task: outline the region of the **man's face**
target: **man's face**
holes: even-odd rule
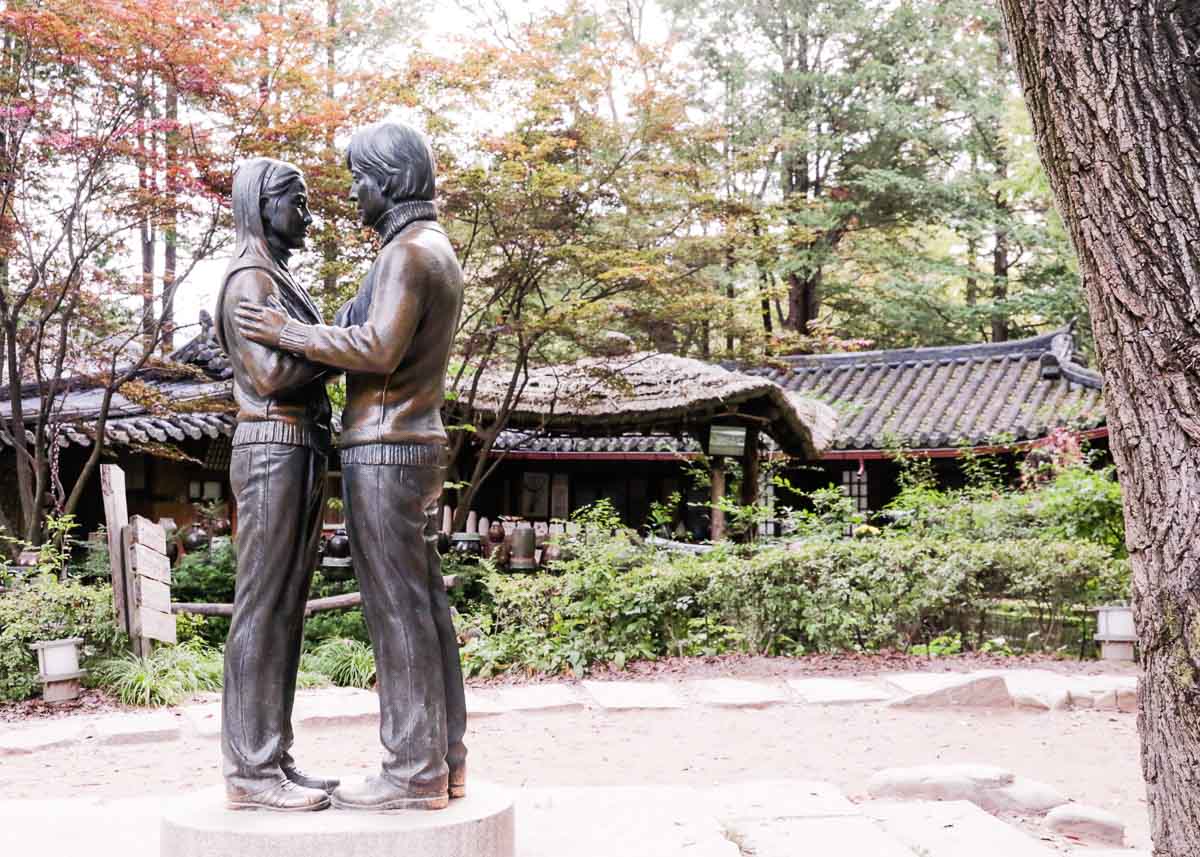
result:
[[[303,181],[299,180],[290,184],[285,192],[267,201],[264,210],[264,219],[268,228],[268,235],[277,245],[290,250],[296,250],[304,247],[307,230],[313,221],[308,208],[307,188]]]
[[[373,226],[389,207],[388,200],[383,189],[372,175],[351,164],[352,182],[349,197],[356,203],[360,213],[362,222],[366,226]]]

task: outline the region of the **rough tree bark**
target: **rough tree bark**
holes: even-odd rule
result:
[[[1192,0],[1000,0],[1044,164],[1079,257],[1103,374],[1112,447],[1124,493],[1127,541],[1134,569],[1134,607],[1143,664],[1138,719],[1156,857],[1194,857],[1200,853],[1200,541],[1195,537],[1200,526],[1200,5]]]

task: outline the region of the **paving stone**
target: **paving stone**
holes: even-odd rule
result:
[[[687,787],[633,787],[599,788],[554,787],[522,790],[517,803],[517,856],[522,857],[615,857],[741,857],[737,845],[726,837],[723,827],[709,814],[698,790]]]
[[[1026,816],[1037,816],[1068,802],[1068,798],[1052,786],[1023,778],[1017,778],[1005,769],[983,765],[929,765],[886,769],[875,774],[868,783],[868,791],[871,797],[906,800],[958,800],[969,801],[989,812],[1011,812]]]
[[[985,790],[980,796],[979,806],[990,812],[1011,812],[1024,816],[1036,816],[1043,815],[1054,808],[1068,803],[1068,797],[1054,787],[1044,783],[1023,778],[1017,778],[1012,784],[998,789]]]
[[[83,722],[76,718],[66,718],[33,725],[23,725],[0,732],[0,756],[27,754],[44,750],[74,744],[82,739],[84,728]]]
[[[91,857],[159,857],[159,828],[163,797],[105,801],[84,799],[8,801],[0,803],[0,855],[44,855],[48,857],[85,854]]]
[[[1011,786],[1015,781],[1014,775],[1005,769],[986,765],[952,764],[889,768],[876,773],[868,781],[868,793],[874,798],[886,798],[906,800],[967,801],[978,803],[983,792]]]
[[[503,687],[496,691],[496,701],[509,710],[536,710],[541,711],[564,710],[583,707],[583,703],[577,690],[571,686],[559,684],[531,684],[527,685]]]
[[[897,839],[888,835],[875,823],[864,817],[834,817],[824,818],[740,821],[730,826],[726,833],[738,846],[742,853],[762,857],[795,857],[799,854],[826,855],[836,854],[860,857],[916,857],[915,852]]]
[[[183,717],[173,711],[160,711],[151,713],[120,713],[101,716],[86,722],[83,731],[84,738],[106,745],[121,745],[170,741],[181,738]]]
[[[1107,674],[1098,676],[1075,677],[1068,682],[1072,706],[1078,708],[1094,708],[1110,711],[1127,710],[1131,711],[1136,710],[1136,700],[1137,680],[1136,676]],[[1122,697],[1126,708],[1122,708]]]
[[[379,719],[379,698],[374,692],[355,688],[334,688],[320,690],[297,696],[292,722],[297,726],[318,727],[372,722]]]
[[[1083,804],[1069,803],[1051,810],[1047,815],[1045,821],[1046,828],[1055,833],[1076,837],[1086,841],[1121,846],[1124,842],[1125,824],[1120,818],[1105,810]]]
[[[872,801],[859,805],[864,814],[880,823],[885,833],[900,841],[922,857],[1057,857],[1058,853],[1042,845],[1039,841],[966,801],[898,803]]]
[[[697,702],[711,706],[748,708],[763,707],[789,701],[787,693],[777,685],[751,681],[723,679],[696,680],[689,682],[687,686],[691,694]]]
[[[816,781],[788,780],[776,780],[720,785],[703,790],[703,798],[708,804],[709,812],[724,823],[740,820],[760,820],[790,818],[821,818],[859,815],[857,807],[846,798],[842,791],[832,784]]]
[[[1016,707],[1043,711],[1067,709],[1070,705],[1070,678],[1049,670],[986,670],[974,674],[999,676],[1003,678]]]
[[[222,718],[220,703],[207,703],[202,705],[191,705],[181,709],[191,731],[199,737],[210,738],[220,738]]]
[[[929,708],[959,706],[1006,708],[1013,706],[1013,698],[1004,679],[997,675],[930,673],[912,673],[908,674],[893,674],[886,676],[888,682],[897,686],[907,694],[904,698],[895,701],[890,704],[898,707]]]
[[[655,682],[617,681],[606,682],[584,681],[583,686],[592,699],[603,708],[611,710],[634,710],[683,708],[684,700],[668,684]]]
[[[469,689],[466,689],[466,705],[468,717],[491,716],[506,713],[512,710],[504,705],[493,695]]]
[[[1117,710],[1123,712],[1137,712],[1137,689],[1132,690],[1126,689],[1119,689],[1117,692]]]
[[[870,682],[846,679],[814,678],[810,679],[789,679],[786,684],[805,702],[812,704],[842,704],[881,701],[891,698],[894,694],[879,685]]]

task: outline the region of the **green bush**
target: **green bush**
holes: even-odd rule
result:
[[[147,657],[138,657],[130,654],[105,660],[96,665],[90,681],[112,692],[124,705],[155,706],[177,705],[193,693],[221,689],[223,677],[223,660],[220,651],[209,648],[197,639],[184,644],[158,647]]]
[[[233,540],[221,540],[209,549],[193,551],[185,555],[172,570],[171,581],[173,602],[228,603],[233,602],[237,566],[236,551]]]
[[[1097,543],[1036,538],[1007,538],[983,542],[940,534],[935,537],[905,533],[866,539],[813,538],[789,544],[754,548],[724,544],[708,555],[666,554],[637,546],[628,533],[610,531],[603,540],[585,537],[571,543],[555,574],[486,576],[491,606],[463,619],[482,632],[462,648],[467,674],[487,675],[508,670],[583,673],[591,664],[678,655],[717,654],[736,650],[773,654],[874,650],[926,646],[939,637],[956,634],[961,646],[980,648],[986,644],[988,611],[1014,603],[1035,621],[1044,639],[1053,639],[1079,607],[1111,601],[1128,590],[1128,564]]]
[[[20,584],[0,597],[0,700],[13,701],[31,697],[40,690],[36,654],[28,647],[32,642],[82,636],[82,659],[85,668],[94,660],[115,655],[127,642],[125,635],[116,628],[111,587],[105,586],[87,586],[71,580],[61,582],[49,575],[42,575]]]

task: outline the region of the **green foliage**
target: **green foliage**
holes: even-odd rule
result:
[[[1078,525],[1068,533],[1063,511],[1097,493],[1107,497],[1106,473],[1068,472],[1043,488],[1025,493],[991,491],[985,464],[975,484],[956,492],[940,492],[916,474],[901,496],[906,526],[873,531],[874,538],[844,538],[857,518],[847,499],[835,490],[813,493],[811,509],[789,513],[793,526],[786,545],[739,546],[724,542],[707,555],[661,553],[640,544],[632,532],[619,527],[611,508],[600,502],[579,515],[580,532],[564,541],[564,557],[550,574],[512,576],[489,571],[481,578],[489,593],[462,622],[480,630],[462,649],[467,674],[488,675],[507,670],[583,674],[591,664],[743,650],[771,654],[901,649],[934,655],[970,648],[1005,654],[1013,651],[1008,641],[989,631],[990,616],[1002,612],[1032,628],[1027,645],[1066,639],[1065,628],[1079,629],[1079,609],[1125,597],[1129,586],[1129,563],[1113,551],[1106,527]]]
[[[197,639],[187,643],[171,646],[158,646],[147,658],[130,655],[101,661],[92,672],[91,681],[113,693],[124,705],[157,706],[178,705],[193,693],[221,689],[223,676],[223,661],[221,653],[208,647]]]
[[[357,640],[345,639],[329,639],[317,646],[303,661],[302,666],[305,670],[326,676],[334,685],[361,688],[370,688],[375,682],[376,672],[374,655],[370,645]]]
[[[231,539],[219,541],[209,549],[190,552],[183,557],[172,571],[172,599],[179,602],[228,603],[233,602],[237,565],[235,542]]]
[[[86,586],[71,580],[61,582],[52,575],[41,575],[19,585],[0,597],[0,700],[20,700],[34,695],[39,689],[36,654],[28,648],[33,642],[82,636],[82,661],[85,668],[93,660],[114,655],[128,641],[116,626],[111,588]]]

